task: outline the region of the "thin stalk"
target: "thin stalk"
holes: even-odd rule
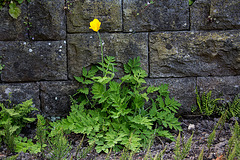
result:
[[[100,42],[101,48],[101,53],[102,65],[102,69],[104,69],[103,62],[103,49],[102,40],[99,32],[97,32]]]
[[[102,64],[102,68],[103,76],[105,76],[104,70],[104,66],[103,53],[103,48],[102,41],[99,31],[97,33],[100,41],[101,49],[101,54]],[[106,91],[106,84],[104,84],[104,91]],[[107,72],[107,71],[106,70],[106,72]]]

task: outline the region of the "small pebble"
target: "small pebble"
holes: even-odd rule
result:
[[[193,124],[189,124],[188,129],[189,131],[194,130],[195,130],[195,125]]]

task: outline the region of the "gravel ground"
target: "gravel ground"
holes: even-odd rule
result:
[[[216,133],[216,137],[211,148],[208,153],[207,142],[209,136],[212,132],[214,127],[218,122],[219,118],[212,118],[199,116],[195,116],[188,116],[179,119],[180,122],[183,129],[182,134],[182,139],[186,142],[190,137],[193,131],[194,132],[193,136],[191,149],[189,153],[186,158],[186,160],[197,160],[202,148],[204,148],[204,160],[214,160],[225,153],[227,148],[228,142],[231,136],[231,127],[235,124],[235,119],[231,119],[224,125],[222,130],[218,129]],[[160,152],[166,147],[165,153],[163,157],[164,160],[172,160],[174,154],[175,142],[171,142],[165,139],[160,137],[156,137],[153,145],[150,149],[149,155],[153,157]],[[76,149],[82,138],[81,135],[72,134],[67,136],[72,143],[72,149],[69,155],[76,155]],[[93,159],[100,160],[105,160],[107,156],[105,153],[97,154],[94,149],[83,159],[89,160]],[[28,153],[19,153],[17,160],[24,160],[43,159],[40,153],[37,155],[32,155]],[[141,160],[146,155],[146,151],[141,151],[134,154],[132,159],[136,160],[138,159]],[[6,150],[6,146],[1,146],[0,151],[0,159],[5,158],[7,154]],[[109,155],[109,159],[120,159],[123,153],[113,153]],[[28,133],[28,137],[34,137],[34,130]],[[7,155],[10,156],[15,154],[13,152]],[[85,140],[83,144],[87,145],[87,140]],[[174,132],[175,136],[177,137],[178,133]],[[45,153],[45,155],[49,155],[49,153]]]

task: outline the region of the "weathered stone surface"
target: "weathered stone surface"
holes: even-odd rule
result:
[[[32,99],[33,101],[34,107],[40,109],[39,89],[39,84],[37,83],[23,83],[19,84],[15,83],[10,83],[12,84],[0,84],[0,102],[6,104],[6,105],[8,104],[8,100],[11,100],[12,104],[19,104],[27,100]]]
[[[0,73],[0,83],[1,81],[1,74],[4,67],[2,60],[2,53],[0,51],[0,70],[1,68]]]
[[[149,49],[150,47],[150,77],[174,77],[197,76],[215,76],[240,75],[240,33],[237,31],[221,31],[219,32],[174,32],[156,33],[152,33],[150,36]]]
[[[146,6],[146,0],[123,0],[123,8],[124,30],[125,32],[144,31],[151,31],[174,30],[185,30],[189,29],[189,8],[188,1],[186,0],[182,0],[178,1],[178,0],[156,1],[152,4],[147,7]],[[139,15],[136,14],[139,13]]]
[[[29,9],[29,21],[31,22],[32,26],[29,31],[30,37],[34,39],[35,40],[64,40],[66,37],[66,19],[65,12],[64,8],[65,2],[64,0],[50,0],[52,1],[46,0],[31,0],[28,7]]]
[[[87,32],[91,32],[89,28],[89,25],[91,21],[95,18],[99,19],[100,22],[101,20],[101,31],[122,31],[122,13],[121,0],[96,0],[92,1],[86,0],[81,0],[79,1],[75,1],[72,6],[69,13],[67,15],[67,31],[72,33]]]
[[[124,33],[118,34],[109,34],[105,33],[101,34],[103,45],[104,51],[104,55],[112,56],[116,57],[116,61],[120,67],[116,68],[120,71],[118,75],[122,75],[123,64],[127,63],[131,58],[135,58],[138,56],[140,57],[142,64],[142,68],[148,72],[148,34],[144,33],[130,34],[131,33],[123,34]],[[88,67],[101,61],[101,49],[98,37],[96,33],[90,34],[78,34],[68,35],[68,57],[69,73],[69,77],[78,76],[81,74],[82,67]]]
[[[69,96],[75,94],[78,88],[78,84],[75,83],[70,81],[61,81],[55,82],[57,81],[53,82],[41,82],[40,85],[41,109],[44,115],[49,116],[63,116],[67,114],[70,110],[70,105],[71,105]]]
[[[190,7],[191,17],[191,29],[194,30],[211,30],[218,29],[216,30],[225,29],[240,29],[240,9],[239,11],[240,5],[240,1],[238,0],[229,0],[231,1],[225,0],[198,0],[194,2],[194,4]]]
[[[190,77],[192,78],[169,78],[151,79],[147,79],[147,85],[150,85],[159,86],[162,84],[169,84],[170,98],[173,98],[183,105],[179,108],[179,110],[178,114],[186,114],[191,112],[191,106],[196,104],[196,96],[195,92],[196,84],[196,78]]]
[[[226,100],[227,101],[231,101],[236,95],[240,93],[240,76],[229,76],[227,77],[198,77],[197,79],[197,83],[200,93],[212,91],[212,97],[215,98],[222,98]]]
[[[5,7],[0,10],[1,14],[0,15],[0,20],[1,24],[0,29],[0,41],[5,40],[23,40],[28,38],[28,34],[26,25],[24,23],[25,21],[24,16],[28,15],[27,14],[27,5],[24,3],[20,5],[21,11],[21,15],[16,19],[12,18],[9,13],[9,8]]]
[[[51,80],[63,80],[67,79],[67,73],[66,50],[66,46],[65,41],[43,41],[27,42],[19,41],[21,42],[13,41],[2,41],[0,44],[0,53],[2,56],[2,61],[5,66],[2,72],[1,77],[2,81],[7,82],[28,81]]]

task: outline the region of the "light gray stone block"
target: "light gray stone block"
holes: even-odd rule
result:
[[[240,75],[240,33],[237,31],[218,31],[216,32],[174,32],[152,33],[150,35],[150,40],[149,44],[150,52],[150,77],[169,77],[210,76],[215,76]]]
[[[101,22],[101,31],[113,32],[114,31],[122,31],[122,5],[121,0],[99,0],[89,1],[83,0],[85,1],[80,0],[82,1],[75,1],[72,6],[69,13],[67,15],[67,31],[71,33],[89,32],[93,32],[93,31],[89,29],[91,21],[96,18]]]

